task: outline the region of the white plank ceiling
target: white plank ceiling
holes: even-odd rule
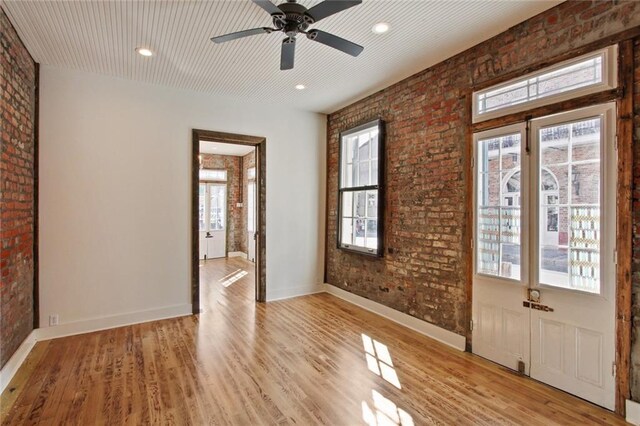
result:
[[[42,64],[103,74],[150,83],[210,93],[262,104],[267,108],[286,107],[328,113],[413,74],[495,35],[512,26],[557,4],[558,0],[501,1],[457,0],[437,1],[415,0],[364,0],[362,4],[320,21],[312,26],[335,34],[364,46],[364,51],[357,59],[300,36],[297,44],[295,68],[289,71],[279,71],[282,33],[265,34],[217,45],[210,41],[210,37],[240,30],[271,25],[270,15],[249,0],[216,1],[160,0],[65,1],[0,0],[2,6],[36,61]],[[379,21],[389,22],[392,30],[382,35],[375,35],[370,28]],[[150,58],[141,57],[133,50],[138,46],[149,47],[157,54]],[[320,0],[299,0],[306,8],[317,4]],[[301,92],[293,87],[303,83],[307,88]]]

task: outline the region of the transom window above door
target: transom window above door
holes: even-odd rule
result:
[[[474,93],[473,98],[473,122],[478,122],[501,116],[568,99],[617,87],[617,46],[610,47],[575,58],[541,70]]]

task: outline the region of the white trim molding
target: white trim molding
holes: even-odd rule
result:
[[[640,403],[630,400],[626,400],[626,411],[625,409],[626,417],[626,422],[630,423],[637,426],[640,425]]]
[[[390,320],[449,346],[461,351],[465,351],[465,347],[466,341],[465,337],[452,332],[422,320],[360,296],[354,294],[329,284],[324,284],[324,290],[328,293],[360,307]]]
[[[161,308],[124,314],[69,323],[65,323],[55,326],[34,329],[22,343],[6,364],[0,371],[0,394],[10,382],[37,342],[73,335],[81,334],[141,323],[189,315],[193,314],[191,304],[184,304]]]
[[[267,302],[281,300],[324,292],[325,290],[323,284],[310,284],[312,285],[294,287],[270,291],[267,288]]]
[[[23,363],[37,342],[36,334],[37,329],[32,331],[25,339],[0,371],[0,394],[4,391],[6,387],[10,382],[15,374]]]
[[[87,333],[141,323],[171,318],[190,315],[192,314],[192,304],[184,304],[161,308],[91,319],[68,323],[62,323],[57,326],[46,327],[37,329],[37,341],[46,340],[68,336]]]

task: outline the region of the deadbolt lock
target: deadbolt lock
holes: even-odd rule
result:
[[[541,295],[539,290],[535,289],[528,289],[528,293],[527,297],[528,301],[536,303],[540,303],[540,299]]]

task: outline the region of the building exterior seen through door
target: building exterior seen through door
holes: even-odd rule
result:
[[[615,104],[606,104],[537,119],[530,122],[530,145],[526,147],[527,122],[474,134],[474,193],[473,352],[536,379],[610,409],[614,409],[615,387],[615,267],[616,209]]]
[[[226,230],[227,208],[226,183],[209,183],[201,182],[199,185],[199,259],[206,259],[226,257]]]

